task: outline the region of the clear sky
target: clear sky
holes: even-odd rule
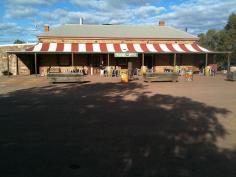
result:
[[[12,43],[16,38],[28,42],[33,42],[37,41],[36,35],[43,31],[43,24],[48,24],[52,27],[68,23],[79,23],[79,19],[80,17],[84,18],[84,23],[87,24],[157,24],[159,20],[166,20],[167,25],[182,29],[188,28],[188,32],[196,35],[209,29],[219,29],[223,28],[227,21],[227,17],[233,12],[236,12],[236,0],[67,0],[69,1],[61,0],[0,0],[0,44]]]

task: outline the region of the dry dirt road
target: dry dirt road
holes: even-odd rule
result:
[[[195,76],[193,82],[187,82],[182,77],[178,83],[163,82],[145,83],[139,80],[124,84],[120,83],[118,78],[86,77],[87,82],[82,84],[49,84],[45,77],[0,77],[0,176],[7,177],[70,177],[78,176],[87,177],[198,177],[236,177],[236,82],[225,81],[224,76],[220,75],[214,78]]]

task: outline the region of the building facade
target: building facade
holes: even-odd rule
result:
[[[161,21],[156,25],[93,25],[69,24],[60,26],[50,30],[48,24],[44,28],[44,32],[38,36],[38,43],[24,51],[8,52],[16,55],[18,59],[22,61],[28,69],[28,74],[37,74],[46,75],[49,68],[54,67],[59,67],[62,72],[75,69],[87,68],[89,74],[99,74],[101,66],[118,67],[124,69],[128,67],[128,62],[131,62],[133,68],[141,68],[143,67],[152,69],[156,72],[163,72],[167,69],[171,70],[175,65],[184,68],[191,67],[196,71],[208,64],[211,60],[210,55],[212,52],[198,45],[198,37],[192,35],[188,33],[165,25],[165,21]],[[18,68],[19,72],[22,68]]]
[[[24,63],[22,60],[18,60],[17,57],[17,55],[13,54],[7,54],[7,52],[14,51],[14,52],[18,52],[25,51],[26,49],[35,45],[35,43],[27,43],[23,44],[14,44],[4,45],[0,45],[0,76],[6,74],[8,74],[8,68],[9,70],[9,74],[12,75],[18,75],[16,74],[24,75],[28,75],[30,74],[29,69]]]

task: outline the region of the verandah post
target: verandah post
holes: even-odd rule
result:
[[[7,52],[7,68],[8,76],[10,76],[10,72],[9,69],[10,71],[9,60],[9,54]]]
[[[74,66],[74,53],[72,51],[71,58],[71,65]]]
[[[174,60],[173,65],[176,66],[176,53],[174,53]]]
[[[230,71],[230,53],[228,53],[227,58],[227,73],[231,72]]]
[[[16,58],[16,75],[19,75],[19,59],[17,55]]]
[[[154,66],[154,57],[152,53],[151,57],[152,55],[152,69]]]
[[[146,73],[146,71],[144,65],[144,53],[142,53],[142,60],[141,73],[142,75]]]
[[[206,53],[205,60],[205,67],[209,66],[208,65],[208,53]]]
[[[35,65],[35,73],[37,77],[37,55],[38,54],[34,53],[34,57]]]
[[[209,71],[207,70],[208,62],[208,53],[206,53],[205,58],[205,65],[204,74],[205,76],[209,75]]]
[[[144,53],[142,53],[142,68],[144,65]]]
[[[109,60],[110,60],[110,56],[108,52],[107,56],[108,60],[108,66],[110,65],[110,61]]]

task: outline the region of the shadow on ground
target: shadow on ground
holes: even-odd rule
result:
[[[158,177],[235,177],[236,173],[236,152],[220,150],[215,144],[217,138],[223,138],[228,134],[217,120],[217,116],[225,117],[229,114],[228,110],[209,106],[184,97],[175,97],[167,95],[151,95],[144,92],[145,88],[144,84],[131,83],[126,85],[115,83],[106,83],[96,84],[88,83],[82,85],[74,84],[54,85],[17,91],[0,96],[0,176],[35,177],[71,177],[75,176],[90,177],[147,177],[151,176]]]

